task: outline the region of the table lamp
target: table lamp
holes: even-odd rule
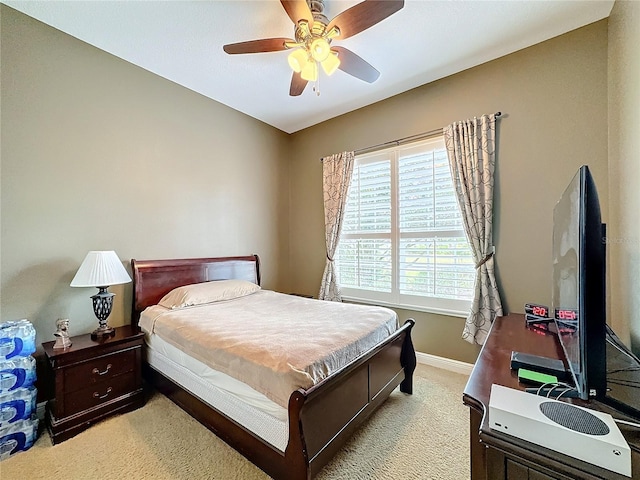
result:
[[[107,319],[111,312],[115,294],[107,291],[107,286],[132,282],[119,258],[114,251],[90,251],[85,258],[72,281],[70,287],[97,287],[99,290],[97,294],[92,296],[94,312],[99,322],[99,327],[90,334],[92,339],[107,337],[115,334],[115,330],[107,325]]]

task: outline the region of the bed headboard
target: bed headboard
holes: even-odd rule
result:
[[[167,293],[179,286],[216,280],[239,279],[250,281],[260,285],[260,275],[258,254],[248,256],[205,258],[148,260],[131,260],[133,276],[133,304],[131,320],[131,324],[136,327],[141,313],[146,307],[156,304]]]

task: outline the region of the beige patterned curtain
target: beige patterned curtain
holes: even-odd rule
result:
[[[495,277],[492,236],[493,195],[495,160],[495,114],[480,117],[454,123],[444,128],[443,132],[455,191],[462,214],[464,227],[476,265],[474,296],[470,312],[466,320],[462,337],[470,343],[483,344],[494,318],[502,315],[502,306]]]
[[[318,298],[321,300],[342,301],[335,268],[334,257],[339,241],[347,198],[354,164],[354,152],[344,152],[323,158],[323,183],[326,248],[326,263]]]

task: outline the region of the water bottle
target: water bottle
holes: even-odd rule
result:
[[[25,388],[19,388],[13,391],[0,394],[0,429],[15,422],[31,418],[31,415],[36,413],[37,390],[34,386]]]
[[[15,453],[26,450],[31,447],[37,438],[38,434],[38,418],[33,414],[30,419],[21,420],[0,428],[0,461],[4,460]]]
[[[36,348],[35,343],[35,330],[32,323],[25,319],[15,321],[11,321],[0,323],[0,360],[10,359],[14,357],[23,356],[28,356],[35,352]]]
[[[0,360],[0,393],[8,392],[23,387],[28,387],[34,385],[36,378],[36,362],[34,357],[30,356],[26,357],[14,357],[8,360]]]

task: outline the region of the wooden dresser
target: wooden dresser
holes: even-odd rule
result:
[[[72,346],[63,350],[53,349],[54,342],[43,343],[52,386],[46,411],[46,421],[53,443],[58,443],[75,435],[106,416],[131,410],[140,407],[144,404],[141,369],[143,334],[128,326],[115,328],[115,336],[92,341],[90,334],[71,337]]]
[[[521,480],[578,479],[582,480],[609,479],[620,480],[629,478],[599,467],[490,429],[488,418],[488,409],[491,386],[494,383],[517,389],[524,390],[525,386],[519,383],[515,372],[510,369],[511,351],[517,351],[559,359],[564,356],[555,334],[542,332],[526,327],[523,315],[514,314],[496,319],[478,358],[463,394],[463,401],[470,409],[471,480]],[[634,479],[640,478],[640,430],[629,427],[619,426],[632,450],[632,470]],[[568,399],[568,402],[609,413],[618,418],[628,418],[599,402]]]

